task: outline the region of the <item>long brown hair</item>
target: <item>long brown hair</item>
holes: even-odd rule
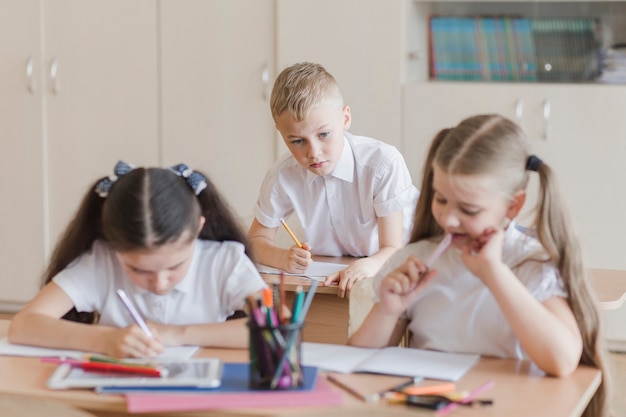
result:
[[[511,198],[515,192],[526,188],[530,172],[527,168],[527,161],[531,156],[529,143],[521,128],[511,121],[498,115],[478,115],[464,120],[455,128],[441,130],[432,141],[424,168],[421,192],[416,209],[413,228],[410,243],[440,235],[444,232],[434,218],[431,208],[434,194],[432,180],[435,166],[451,174],[474,175],[490,175],[497,179],[499,190],[505,198]],[[535,167],[539,177],[539,193],[532,227],[551,260],[557,267],[568,295],[568,303],[575,317],[583,339],[583,351],[579,363],[596,367],[604,373],[602,383],[585,411],[584,416],[603,416],[607,414],[608,378],[606,363],[606,352],[600,332],[600,316],[584,265],[580,243],[574,231],[574,227],[553,171],[547,163],[543,162]]]
[[[64,231],[53,252],[48,266],[44,274],[44,284],[49,282],[72,262],[90,249],[95,240],[104,240],[116,251],[124,252],[140,249],[152,249],[177,240],[188,231],[191,239],[242,242],[246,247],[246,254],[250,255],[245,234],[229,207],[212,182],[204,175],[206,186],[197,196],[184,178],[165,168],[136,168],[117,179],[104,199],[95,192],[96,186],[107,177],[100,178],[89,187],[73,219]],[[63,317],[70,320],[90,323],[95,321],[94,313],[79,313],[74,308]],[[205,217],[205,222],[200,234],[196,233],[201,215]]]

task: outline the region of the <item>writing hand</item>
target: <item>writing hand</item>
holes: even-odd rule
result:
[[[138,325],[134,324],[125,328],[117,329],[111,335],[107,335],[105,346],[105,353],[110,356],[118,358],[131,357],[135,357],[139,358],[146,357],[152,357],[160,354],[163,350],[163,346],[158,335],[155,331],[152,338],[148,336]]]
[[[304,273],[311,263],[313,262],[311,252],[311,246],[306,242],[304,242],[301,249],[298,245],[294,245],[288,249],[287,255],[285,271],[289,273]]]

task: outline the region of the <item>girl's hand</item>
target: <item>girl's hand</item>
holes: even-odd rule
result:
[[[382,280],[380,290],[380,306],[383,312],[387,314],[399,316],[402,312],[406,310],[411,303],[422,290],[425,286],[436,274],[436,270],[428,270],[425,264],[411,255],[401,266],[391,272]]]
[[[285,267],[285,271],[289,273],[303,273],[313,261],[311,255],[311,246],[306,242],[304,242],[301,249],[299,246],[295,245],[289,248]]]
[[[169,325],[152,322],[149,322],[149,327],[156,330],[156,332],[159,336],[159,341],[165,346],[176,346],[185,345],[184,340],[185,326],[177,325]]]
[[[489,272],[502,263],[502,256],[504,236],[504,230],[500,228],[487,228],[480,236],[470,241],[462,250],[462,260],[466,267],[476,276],[482,279],[490,274]]]
[[[153,338],[149,337],[138,325],[131,325],[125,328],[116,329],[110,334],[105,335],[105,353],[110,356],[118,358],[131,357],[135,357],[139,358],[156,356],[163,351],[163,346],[157,333],[153,330]]]

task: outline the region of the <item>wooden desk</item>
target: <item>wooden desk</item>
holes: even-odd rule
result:
[[[346,343],[348,338],[360,325],[373,305],[372,300],[374,295],[371,278],[356,283],[350,292],[343,298],[338,298],[338,286],[332,286],[328,287],[318,286],[311,306],[307,316],[306,324],[303,331],[303,340],[312,342],[342,344]],[[286,301],[288,306],[292,305],[295,292],[298,286],[302,286],[304,291],[308,291],[312,281],[310,279],[296,276],[285,276]],[[349,257],[328,257],[314,256],[315,261],[349,264],[355,260]],[[270,284],[278,279],[278,275],[261,274],[265,281]]]
[[[545,377],[526,361],[522,361],[482,358],[457,384],[458,389],[471,390],[489,380],[495,380],[495,387],[481,397],[494,399],[494,406],[476,409],[461,407],[451,414],[455,417],[496,416],[518,417],[537,416],[572,417],[580,415],[599,385],[601,377],[600,371],[587,367],[580,367],[569,377],[560,379]],[[76,390],[58,391],[46,389],[45,384],[55,368],[54,364],[42,363],[36,358],[0,356],[0,395],[9,395],[17,399],[33,399],[59,402],[66,406],[76,407],[100,417],[114,417],[127,416],[124,397],[116,395],[99,395],[89,390]],[[161,414],[141,414],[150,417],[179,416],[306,416],[321,415],[355,417],[381,416],[413,417],[417,415],[434,416],[432,412],[424,411],[402,405],[388,405],[383,402],[375,403],[364,403],[333,385],[333,388],[345,394],[342,407],[324,407],[304,409],[290,408],[250,410],[215,410],[202,412]],[[247,350],[203,349],[198,356],[209,357],[219,357],[228,362],[244,362],[248,360]],[[0,337],[5,336],[10,321],[0,320]],[[43,413],[29,415],[35,417],[50,415]],[[364,379],[376,377],[371,375],[363,374]]]
[[[602,309],[611,310],[620,308],[626,300],[626,271],[621,270],[589,269],[589,275],[592,286],[595,290]]]

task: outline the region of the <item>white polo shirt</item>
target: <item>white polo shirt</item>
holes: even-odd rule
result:
[[[412,227],[412,218],[419,193],[413,184],[403,157],[395,147],[374,139],[351,135],[345,131],[343,151],[337,164],[331,173],[325,176],[318,176],[299,165],[290,153],[283,155],[267,173],[261,187],[257,203],[253,209],[256,219],[266,227],[272,228],[280,226],[280,219],[295,213],[303,228],[305,235],[303,240],[310,243],[313,253],[320,255],[337,256],[346,255],[359,257],[372,255],[379,250],[378,233],[378,217],[384,217],[402,209],[405,242],[407,241]]]
[[[523,359],[527,357],[507,320],[489,289],[475,276],[468,271],[461,259],[461,250],[451,248],[434,264],[438,274],[417,297],[405,312],[405,316],[410,320],[409,329],[412,333],[411,347],[462,353],[472,353],[490,356]],[[554,264],[544,260],[549,258],[538,241],[518,230],[513,222],[506,229],[503,252],[503,260],[532,295],[540,302],[552,297],[567,297],[563,282]],[[405,261],[410,254],[424,261],[433,252],[438,242],[420,241],[409,245],[395,253],[376,275],[374,283],[377,302],[381,279]]]
[[[69,266],[54,277],[54,282],[62,288],[70,298],[78,311],[99,311],[101,324],[125,328],[134,322],[115,293],[118,288],[124,289],[146,319],[159,323],[176,325],[221,322],[235,311],[243,307],[247,296],[267,286],[252,262],[244,253],[244,247],[241,243],[232,241],[222,242],[203,240],[196,240],[191,264],[187,274],[167,295],[157,295],[134,285],[129,279],[119,263],[114,252],[106,242],[95,241],[91,251],[84,254]]]

